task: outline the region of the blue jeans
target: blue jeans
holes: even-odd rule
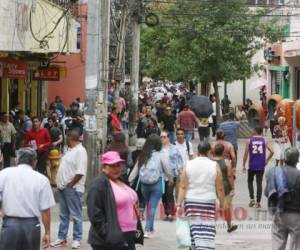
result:
[[[162,178],[159,178],[158,182],[154,184],[147,185],[142,183],[141,187],[142,193],[143,194],[147,209],[146,215],[147,217],[146,222],[145,231],[150,231],[150,232],[154,231],[154,220],[156,212],[157,207],[162,196]]]
[[[176,141],[176,137],[175,132],[168,132],[168,136],[169,136],[170,143],[175,145]]]
[[[192,142],[193,135],[193,131],[185,131],[185,138],[188,142]]]
[[[75,240],[79,241],[82,239],[83,229],[83,221],[81,201],[80,199],[81,197],[81,193],[76,191],[74,188],[67,187],[63,190],[58,190],[59,194],[60,214],[60,222],[58,236],[59,239],[66,240],[67,238],[70,219],[71,217],[72,219],[74,224],[73,225],[73,240]]]

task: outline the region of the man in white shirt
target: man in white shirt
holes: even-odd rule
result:
[[[40,250],[40,244],[41,233],[39,217],[41,217],[45,230],[43,238],[43,248],[49,247],[50,241],[50,209],[55,203],[49,180],[43,175],[38,172],[33,170],[37,161],[37,155],[34,149],[28,148],[21,148],[16,154],[18,166],[4,169],[0,173],[0,209],[2,207],[3,222],[0,237],[0,250]]]
[[[12,157],[15,153],[15,141],[16,131],[13,125],[9,120],[9,114],[7,113],[2,113],[1,117],[0,128],[1,148],[3,156],[3,167],[9,167],[10,165],[11,155]]]
[[[178,128],[176,132],[176,141],[175,145],[179,151],[182,157],[184,164],[185,167],[187,162],[187,161],[191,159],[193,159],[194,152],[193,151],[192,143],[185,140],[185,133],[184,129],[180,128]]]
[[[83,223],[81,199],[84,190],[87,168],[87,152],[80,142],[80,132],[76,129],[70,129],[67,134],[67,144],[69,148],[63,157],[62,157],[56,180],[59,194],[60,214],[60,222],[58,236],[57,240],[51,243],[51,247],[63,247],[67,246],[67,238],[70,218],[74,221],[73,230],[73,238],[72,249],[79,249],[81,244],[83,229]]]

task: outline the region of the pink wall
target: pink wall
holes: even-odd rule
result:
[[[67,68],[67,77],[59,81],[48,82],[48,102],[49,104],[54,101],[55,96],[60,96],[65,106],[69,106],[75,99],[76,97],[80,97],[81,101],[84,101],[85,93],[84,94],[85,84],[85,69],[86,47],[87,19],[87,5],[82,3],[78,8],[74,10],[74,14],[78,17],[78,21],[80,22],[81,32],[80,44],[81,48],[80,53],[76,54],[64,55],[59,56],[54,60],[53,64],[57,64]],[[58,61],[60,63],[54,63]]]

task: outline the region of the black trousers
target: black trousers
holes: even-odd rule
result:
[[[250,199],[254,199],[254,189],[253,185],[254,177],[256,177],[257,190],[257,194],[256,199],[257,203],[260,203],[262,195],[262,183],[263,179],[264,171],[260,171],[250,170],[249,168],[248,173],[248,187],[249,191]]]
[[[4,143],[1,149],[2,150],[3,158],[3,166],[4,168],[9,167],[10,167],[10,163],[11,157],[13,154],[13,152],[12,143]]]
[[[209,126],[205,127],[198,127],[198,129],[200,141],[204,141],[206,138],[207,140],[210,134],[210,130]]]
[[[165,182],[165,192],[162,196],[162,202],[164,207],[165,213],[166,216],[170,215],[175,216],[175,206],[174,189],[175,186],[174,186],[176,182],[176,178],[174,178],[174,184],[171,188],[169,185],[168,181]]]
[[[135,243],[134,238],[135,240],[135,232],[133,231],[131,232],[127,232],[123,233],[126,243],[127,243],[126,246],[122,247],[106,247],[94,245],[92,245],[92,249],[95,250],[136,250]]]
[[[2,228],[0,236],[0,250],[40,250],[40,240],[41,234],[40,223],[38,218],[20,218],[4,217],[3,222]]]
[[[217,116],[212,116],[213,122],[211,127],[212,129],[212,136],[215,136],[216,135],[217,125]]]
[[[47,170],[46,168],[47,166],[48,152],[44,151],[37,151],[37,163],[36,168],[38,172],[45,175],[46,177],[47,175]]]

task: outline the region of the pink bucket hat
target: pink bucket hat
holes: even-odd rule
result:
[[[101,163],[105,165],[110,165],[122,162],[124,162],[124,160],[120,158],[120,156],[118,152],[113,151],[109,151],[105,153],[101,156]]]

